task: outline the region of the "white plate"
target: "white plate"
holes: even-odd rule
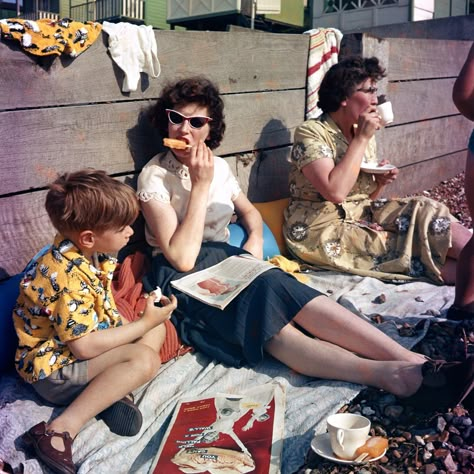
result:
[[[330,437],[329,433],[325,433],[320,435],[315,436],[311,442],[311,447],[315,453],[326,459],[330,460],[337,463],[344,464],[363,464],[381,459],[385,455],[386,449],[379,457],[367,459],[361,462],[357,462],[350,460],[346,460],[338,458],[333,452],[330,445]]]
[[[382,174],[387,172],[396,168],[394,165],[388,164],[381,166],[376,165],[378,164],[374,164],[362,163],[361,168],[359,168],[363,171],[367,173],[378,174]]]

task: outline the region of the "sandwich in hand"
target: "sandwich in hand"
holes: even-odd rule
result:
[[[175,149],[185,150],[183,149],[191,148],[191,145],[188,145],[185,141],[171,138],[164,138],[163,141],[164,146]]]

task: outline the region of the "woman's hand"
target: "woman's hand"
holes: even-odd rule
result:
[[[395,181],[397,178],[399,172],[398,168],[395,168],[383,174],[376,174],[374,175],[376,183],[380,186],[385,186]],[[380,166],[384,165],[389,164],[388,160],[384,160],[380,162]]]
[[[188,166],[191,181],[193,186],[201,184],[209,186],[211,183],[214,176],[214,157],[212,152],[202,140],[200,140],[197,145],[192,148],[191,155]]]
[[[360,136],[370,140],[375,133],[375,132],[381,128],[381,118],[378,113],[375,105],[369,105],[359,116],[358,120],[357,127],[354,132],[355,136]]]
[[[375,191],[368,196],[373,200],[378,198],[382,192],[385,186],[393,182],[397,177],[399,172],[398,168],[395,168],[383,174],[373,174],[376,184],[377,182],[377,187]],[[379,164],[382,165],[389,164],[388,160],[384,160]]]

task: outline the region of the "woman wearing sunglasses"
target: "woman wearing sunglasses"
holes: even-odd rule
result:
[[[324,112],[320,117],[306,121],[296,129],[291,159],[290,184],[290,203],[285,212],[284,234],[287,246],[292,254],[305,262],[329,269],[400,282],[419,279],[440,284],[455,284],[456,260],[471,234],[449,212],[448,208],[442,204],[424,197],[401,199],[378,199],[385,187],[397,178],[398,170],[385,160],[378,164],[375,143],[375,133],[383,126],[378,112],[377,82],[386,75],[377,58],[352,57],[341,61],[327,72],[320,85],[318,107]]]
[[[413,396],[411,401],[423,404],[436,392],[436,406],[453,406],[462,399],[470,382],[469,371],[474,371],[474,361],[452,365],[436,364],[406,349],[377,329],[330,299],[281,270],[272,269],[259,276],[223,310],[209,306],[176,290],[178,305],[172,320],[184,342],[230,366],[257,365],[266,352],[298,372],[311,376],[335,379],[376,386],[403,397]],[[160,285],[165,296],[172,293],[170,282],[187,273],[203,269],[244,251],[229,245],[227,227],[234,209],[243,221],[250,237],[245,249],[257,256],[262,256],[262,221],[259,214],[241,191],[226,162],[212,153],[222,140],[225,129],[222,100],[215,85],[204,77],[192,77],[166,86],[151,113],[152,120],[164,137],[182,140],[191,146],[182,150],[169,150],[154,157],[143,169],[138,180],[138,193],[146,223],[146,239],[153,248],[152,270],[145,279],[145,286],[149,291]]]

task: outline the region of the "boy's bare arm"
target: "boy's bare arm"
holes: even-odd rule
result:
[[[459,111],[468,119],[474,121],[474,43],[473,43],[459,75],[454,84],[452,97],[455,104]]]
[[[106,329],[89,333],[77,339],[68,342],[68,346],[75,357],[81,360],[88,360],[116,347],[126,344],[132,343],[148,332],[148,331],[161,324],[170,317],[172,312],[176,309],[177,305],[176,297],[173,294],[170,299],[164,296],[161,297],[162,307],[155,307],[153,297],[148,298],[145,311],[141,318],[128,324],[113,328]]]

